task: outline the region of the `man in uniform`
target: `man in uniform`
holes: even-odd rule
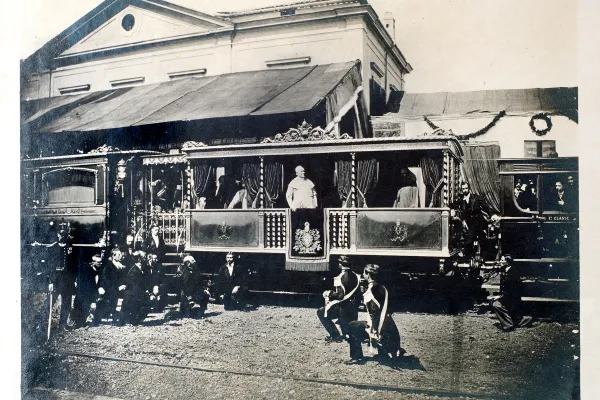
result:
[[[305,174],[305,169],[301,166],[297,166],[295,170],[297,176],[289,184],[286,194],[286,198],[289,206],[292,211],[301,208],[317,208],[317,194],[315,188],[315,186],[312,181],[306,178]]]
[[[367,289],[363,296],[363,301],[368,312],[368,321],[354,321],[349,324],[350,359],[345,363],[350,364],[362,363],[363,357],[363,353],[361,344],[363,340],[368,339],[371,345],[376,345],[380,356],[396,358],[402,354],[399,331],[394,321],[388,308],[389,304],[389,296],[386,287],[378,282],[379,270],[379,266],[374,264],[367,264],[363,274],[368,283]]]
[[[200,272],[195,259],[191,255],[187,255],[183,260],[178,271],[181,277],[182,283],[180,302],[180,311],[181,317],[194,317],[201,318],[204,314],[206,310],[210,295],[206,285],[205,278]]]
[[[241,265],[234,262],[234,255],[230,251],[226,256],[226,263],[220,267],[217,278],[218,298],[223,302],[225,310],[235,309],[239,309],[243,308],[247,290],[246,285],[246,274]]]
[[[338,261],[341,273],[334,278],[334,289],[326,291],[322,294],[326,302],[324,307],[318,309],[317,314],[319,319],[329,334],[325,341],[332,342],[342,342],[348,331],[348,327],[350,322],[357,320],[358,316],[357,303],[357,299],[359,292],[360,277],[350,269],[348,257],[342,254]],[[341,331],[341,336],[333,320],[337,318]]]
[[[49,268],[47,273],[49,293],[53,294],[55,299],[61,296],[61,303],[59,325],[60,328],[66,329],[71,307],[72,296],[76,294],[76,289],[75,284],[77,273],[77,266],[73,254],[73,247],[70,241],[67,224],[61,224],[57,233],[57,240],[48,246],[47,268]],[[52,310],[52,304],[49,304],[49,310]]]

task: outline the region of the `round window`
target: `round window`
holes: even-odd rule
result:
[[[134,27],[135,23],[135,19],[133,15],[132,14],[128,14],[124,16],[122,20],[122,26],[124,30],[129,31]]]

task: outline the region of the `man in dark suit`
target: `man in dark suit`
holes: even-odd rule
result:
[[[163,259],[166,252],[166,248],[164,240],[160,234],[159,236],[159,228],[157,224],[152,224],[150,228],[150,236],[146,240],[144,244],[144,251],[148,254],[152,254],[156,255],[158,264],[159,266],[162,265]]]
[[[121,312],[122,316],[119,322],[121,325],[127,323],[135,325],[141,323],[149,313],[149,290],[151,286],[150,277],[146,260],[146,253],[138,251],[133,254],[134,263],[129,269],[125,278],[125,290],[123,296],[123,303]]]
[[[206,285],[205,277],[201,273],[200,268],[197,266],[196,261],[190,254],[183,259],[178,271],[180,275],[181,279],[180,313],[182,317],[202,318],[206,310],[210,295]]]
[[[102,266],[102,258],[101,254],[95,254],[90,262],[85,262],[80,264],[78,269],[76,294],[74,304],[74,309],[72,315],[76,327],[83,326],[90,312],[92,304],[97,300],[97,291],[99,276]]]
[[[231,252],[226,255],[226,263],[220,267],[217,279],[217,298],[223,302],[225,310],[238,309],[243,308],[247,292],[246,283],[246,272],[241,265],[234,262],[234,256]]]
[[[368,283],[367,289],[363,296],[363,301],[368,312],[368,321],[354,321],[349,324],[349,329],[350,359],[345,363],[350,364],[362,363],[363,358],[362,341],[368,339],[371,346],[376,347],[380,356],[387,357],[394,359],[402,355],[403,351],[400,345],[400,337],[398,329],[392,317],[392,313],[389,309],[389,296],[386,287],[378,282],[379,270],[379,266],[374,264],[369,264],[365,266],[364,275]]]
[[[359,289],[360,277],[350,269],[349,261],[347,256],[344,255],[339,257],[339,266],[342,272],[334,278],[334,289],[324,292],[323,296],[326,300],[325,306],[318,309],[317,314],[319,319],[329,334],[325,341],[332,342],[342,342],[348,331],[348,327],[350,322],[357,320],[358,316],[357,299],[360,293]],[[341,336],[333,320],[337,318],[341,331]]]
[[[487,219],[490,215],[490,211],[486,203],[476,195],[471,192],[469,183],[463,182],[461,186],[462,195],[460,199],[452,205],[452,211],[453,217],[460,220],[465,238],[464,255],[468,257],[472,254],[475,241],[480,241],[485,239],[485,230],[487,226]]]

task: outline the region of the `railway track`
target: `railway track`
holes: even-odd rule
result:
[[[496,399],[518,399],[514,396],[501,395],[429,388],[391,385],[367,383],[354,381],[330,379],[316,378],[270,373],[246,371],[229,368],[217,368],[150,361],[139,359],[117,357],[77,352],[72,352],[60,351],[52,353],[62,357],[75,357],[110,362],[127,363],[148,366],[201,372],[219,374],[228,374],[253,377],[287,380],[318,384],[343,386],[366,390],[385,391],[406,394],[412,394],[450,398]]]

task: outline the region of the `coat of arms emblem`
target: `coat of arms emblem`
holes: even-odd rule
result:
[[[231,236],[232,228],[232,227],[226,225],[225,221],[223,221],[221,225],[218,228],[218,239],[223,240],[229,240]]]
[[[320,232],[316,229],[310,229],[310,223],[305,221],[304,225],[304,229],[297,229],[295,236],[295,241],[293,249],[300,254],[314,254],[322,249],[321,245]]]
[[[401,221],[397,220],[392,232],[392,234],[391,241],[395,243],[402,243],[407,239],[408,229],[406,224],[401,223]]]

